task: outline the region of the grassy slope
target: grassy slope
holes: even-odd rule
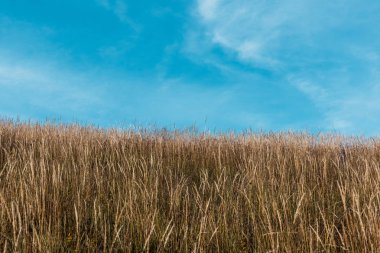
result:
[[[68,252],[72,251],[133,252],[149,251],[154,252],[269,252],[380,252],[380,141],[350,140],[335,136],[314,137],[307,135],[282,134],[226,136],[212,136],[162,132],[148,133],[106,131],[72,126],[34,126],[2,122],[0,126],[0,252]]]

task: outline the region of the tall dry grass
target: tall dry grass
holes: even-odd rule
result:
[[[380,252],[380,142],[375,140],[345,138],[337,136],[312,136],[305,134],[251,134],[215,136],[188,132],[146,131],[110,131],[72,126],[30,125],[3,121],[0,125],[0,251],[9,252]]]

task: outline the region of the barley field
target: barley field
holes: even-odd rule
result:
[[[323,134],[279,133],[207,134],[193,131],[139,130],[109,130],[72,125],[36,124],[5,121],[0,122],[0,252],[365,252],[380,252],[380,140]]]

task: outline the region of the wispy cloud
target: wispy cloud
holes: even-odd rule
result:
[[[125,0],[96,0],[100,6],[101,6],[107,10],[112,12],[120,21],[127,24],[133,29],[136,31],[139,29],[139,26],[129,17],[128,12],[128,7]]]
[[[19,116],[23,119],[42,120],[56,118],[66,121],[76,121],[97,124],[104,126],[118,126],[133,122],[140,124],[156,124],[156,126],[168,126],[187,127],[195,124],[213,129],[215,127],[219,130],[229,128],[238,128],[248,120],[256,127],[255,119],[249,119],[240,115],[238,119],[228,109],[237,97],[233,91],[218,87],[206,86],[201,83],[183,78],[167,78],[158,74],[136,75],[126,72],[120,73],[104,70],[94,64],[87,67],[74,65],[69,59],[68,52],[51,42],[38,28],[26,23],[20,23],[13,20],[7,20],[7,32],[0,33],[0,97],[0,116]],[[6,38],[5,34],[13,33],[13,37],[26,36],[17,46],[10,47],[11,42]],[[25,49],[27,43],[31,48],[40,47],[46,51],[37,51]]]
[[[211,20],[215,18],[216,6],[217,8],[219,0],[204,0],[198,2],[199,6],[199,11],[202,17],[206,20]]]
[[[0,113],[4,115],[22,116],[26,119],[41,119],[41,116],[62,118],[66,120],[84,120],[89,119],[89,115],[85,115],[90,112],[94,113],[93,107],[101,107],[102,100],[99,95],[101,93],[98,88],[89,84],[97,79],[91,79],[90,76],[76,70],[65,63],[66,53],[60,48],[49,42],[47,33],[52,32],[47,30],[36,27],[24,22],[19,22],[6,18],[1,18],[0,27],[6,24],[6,29],[0,30],[0,75]],[[16,43],[12,43],[14,38],[27,37],[26,39],[20,40],[16,40]],[[39,52],[38,48],[44,49]]]
[[[49,67],[49,62],[42,60],[31,61],[28,58],[28,64],[22,59],[15,60],[16,56],[10,60],[0,53],[0,87],[1,93],[0,97],[1,113],[13,111],[13,115],[26,115],[29,113],[29,118],[38,120],[42,114],[46,117],[57,117],[66,120],[89,120],[88,114],[98,113],[92,108],[101,108],[103,103],[100,94],[99,88],[83,84],[94,81],[81,73],[68,69]]]
[[[380,21],[380,3],[368,0],[366,4],[354,0],[318,1],[289,0],[285,1],[243,0],[196,0],[188,7],[188,2],[140,3],[124,0],[91,0],[79,4],[67,3],[60,5],[64,11],[52,4],[40,11],[51,15],[42,15],[30,5],[28,10],[19,11],[16,5],[1,5],[10,17],[0,16],[0,107],[3,115],[25,115],[36,118],[61,116],[66,119],[74,118],[104,125],[112,125],[118,121],[159,123],[163,125],[175,124],[186,126],[206,120],[210,127],[243,129],[249,127],[277,130],[296,129],[338,130],[348,133],[379,133],[380,118],[378,117],[380,90],[380,31],[376,26]],[[87,14],[85,22],[81,23],[84,10]]]
[[[371,126],[375,123],[380,123],[380,119],[375,120],[380,103],[376,97],[380,97],[380,91],[378,87],[379,76],[375,70],[379,68],[380,42],[380,33],[374,24],[380,22],[376,12],[380,10],[380,4],[374,1],[365,4],[353,1],[303,1],[299,0],[279,1],[267,1],[257,0],[251,1],[239,0],[235,1],[219,0],[210,0],[206,1],[198,0],[196,7],[195,15],[198,21],[193,25],[201,28],[195,36],[203,37],[202,43],[208,45],[209,52],[216,47],[221,47],[243,64],[268,70],[279,78],[276,82],[281,82],[285,85],[289,84],[310,99],[319,111],[323,118],[318,124],[324,129],[329,130],[333,129],[345,132],[353,132],[380,133]],[[203,56],[207,53],[203,50]]]
[[[371,75],[369,79],[364,78],[356,84],[351,83],[350,77],[343,81],[344,76],[339,76],[335,77],[327,76],[327,81],[336,82],[329,86],[325,85],[312,83],[313,76],[306,79],[298,79],[294,77],[289,78],[289,84],[294,85],[310,99],[320,111],[323,116],[323,120],[319,123],[324,130],[336,130],[345,133],[374,135],[379,134],[378,125],[380,124],[380,120],[377,116],[380,109],[380,104],[379,100],[380,94],[380,75]],[[314,77],[315,80],[322,81],[316,77]]]

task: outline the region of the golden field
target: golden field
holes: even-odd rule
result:
[[[71,125],[42,125],[1,121],[0,126],[0,252],[380,252],[380,141],[376,139],[353,138],[336,135],[315,135],[288,133],[205,134],[188,131],[107,130]]]

